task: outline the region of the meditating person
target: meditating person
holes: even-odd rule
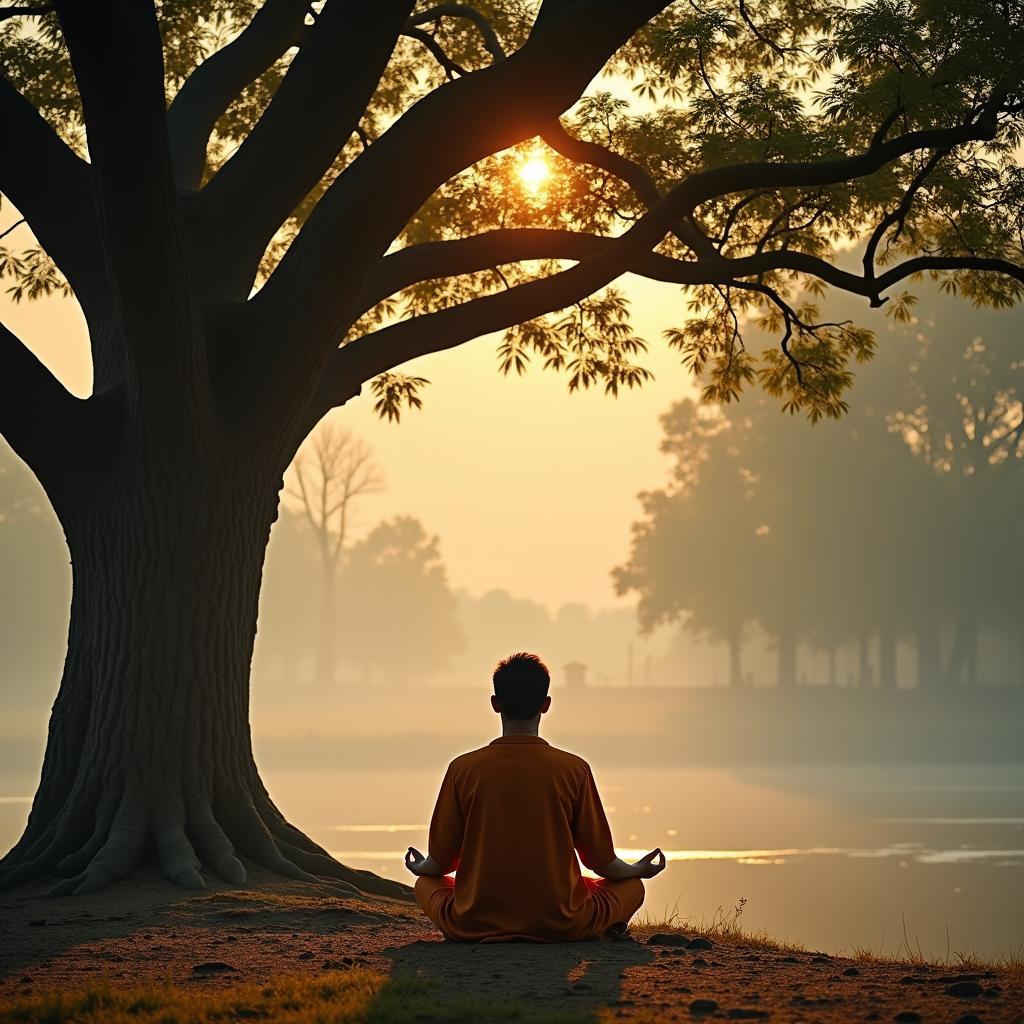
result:
[[[419,906],[448,939],[472,941],[555,941],[582,940],[622,934],[645,898],[642,881],[664,870],[665,855],[657,848],[632,865],[618,858],[591,769],[584,759],[551,746],[538,735],[541,716],[550,709],[549,671],[535,654],[518,653],[502,661],[493,674],[492,708],[501,716],[502,736],[483,747],[454,759],[446,771],[429,828],[427,857],[411,846],[404,861],[418,878],[414,889]],[[584,865],[602,877],[598,880],[582,877],[577,855]]]

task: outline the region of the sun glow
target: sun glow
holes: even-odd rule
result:
[[[538,192],[550,176],[550,169],[542,154],[538,151],[533,151],[523,159],[518,168],[518,174],[523,186],[527,192],[534,194]]]

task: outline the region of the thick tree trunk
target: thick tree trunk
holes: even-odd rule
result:
[[[783,631],[776,636],[778,673],[777,684],[780,688],[791,688],[797,686],[797,643],[795,633],[788,631]]]
[[[744,683],[742,665],[742,628],[732,628],[728,633],[727,643],[729,655],[729,685],[733,688],[740,688]]]
[[[41,780],[24,835],[0,865],[0,888],[43,876],[61,876],[58,893],[92,891],[128,875],[145,859],[155,858],[167,878],[186,887],[202,888],[204,867],[235,885],[246,881],[246,860],[292,878],[328,877],[353,890],[402,897],[408,888],[341,865],[284,819],[264,789],[253,757],[248,717],[249,677],[264,553],[276,507],[275,487],[237,469],[209,475],[159,463],[162,476],[144,469],[57,502],[71,553],[74,582],[68,652],[58,697],[53,708]]]
[[[895,689],[897,685],[896,672],[896,637],[894,631],[887,622],[883,622],[880,628],[879,637],[879,659],[878,682],[879,687],[883,689]]]

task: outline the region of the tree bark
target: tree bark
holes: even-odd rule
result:
[[[204,868],[235,885],[246,881],[246,863],[260,865],[288,877],[313,881],[330,878],[347,890],[403,897],[409,888],[341,865],[282,817],[263,786],[253,757],[249,724],[249,677],[265,548],[278,501],[273,483],[225,462],[218,473],[202,472],[186,458],[140,457],[132,468],[55,499],[71,553],[74,580],[68,650],[59,693],[53,708],[40,785],[22,839],[0,863],[0,889],[43,876],[62,876],[55,893],[88,893],[127,876],[145,859],[155,858],[166,878],[189,888],[204,888]]]

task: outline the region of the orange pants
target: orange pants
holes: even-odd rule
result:
[[[498,935],[488,932],[477,933],[470,922],[453,920],[454,880],[451,876],[439,877],[420,876],[416,881],[415,894],[418,904],[429,919],[449,939],[469,941],[501,941],[505,938],[530,939],[537,941],[584,940],[602,937],[613,926],[626,924],[642,905],[645,893],[642,881],[638,879],[609,880],[584,878],[590,897],[585,921],[581,920],[579,927],[565,934],[553,935]]]

